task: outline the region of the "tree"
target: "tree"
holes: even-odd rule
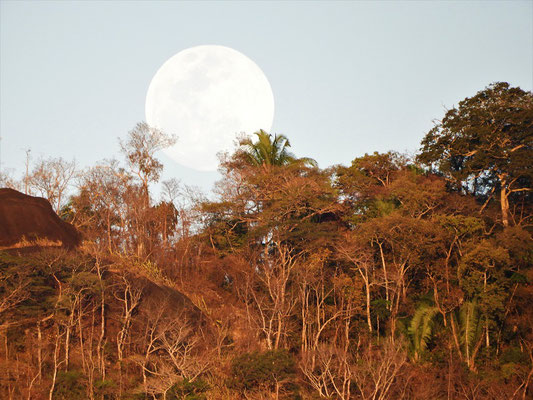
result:
[[[381,153],[375,152],[354,159],[349,167],[339,166],[334,168],[335,186],[340,192],[340,198],[346,209],[345,220],[352,226],[365,219],[388,214],[395,208],[395,204],[383,196],[401,171],[406,168],[406,160],[398,154],[393,152]]]
[[[265,388],[275,391],[274,399],[279,399],[280,392],[286,384],[290,382],[295,374],[295,364],[293,359],[289,352],[285,350],[270,350],[263,353],[246,353],[239,356],[232,360],[231,368],[232,384],[237,390],[244,392]]]
[[[75,175],[76,171],[76,165],[75,161],[66,161],[61,158],[51,158],[47,159],[41,159],[34,168],[28,179],[29,186],[35,190],[44,197],[48,199],[52,205],[57,214],[63,204],[66,191],[70,182]]]
[[[499,82],[490,85],[475,95],[460,102],[458,107],[447,111],[443,119],[434,126],[422,141],[422,151],[418,158],[422,163],[435,167],[445,176],[456,183],[464,190],[486,198],[487,203],[494,194],[499,192],[503,226],[508,226],[510,210],[509,200],[513,195],[531,191],[533,172],[531,161],[533,157],[533,94],[503,82]]]
[[[411,337],[414,356],[415,360],[419,360],[421,356],[425,351],[433,333],[434,318],[437,314],[439,310],[435,307],[428,306],[427,304],[422,304],[417,309],[409,325],[408,330]]]
[[[177,139],[175,136],[170,136],[155,128],[150,127],[147,123],[143,122],[137,124],[134,129],[129,132],[127,140],[125,141],[120,140],[120,145],[132,174],[140,180],[140,187],[136,187],[132,186],[128,188],[127,202],[130,215],[130,222],[134,233],[133,237],[137,248],[137,255],[141,257],[146,255],[146,249],[150,246],[147,242],[149,225],[151,214],[150,205],[149,182],[158,182],[163,167],[162,163],[154,156],[156,152],[175,144]]]
[[[4,169],[0,171],[0,187],[5,188],[11,188],[16,190],[20,190],[21,188],[21,183],[16,181],[12,176],[12,171]]]
[[[482,320],[477,303],[473,301],[468,301],[462,305],[459,311],[459,333],[460,335],[459,342],[462,346],[458,348],[460,354],[470,370],[475,371],[475,359],[480,347],[482,343],[482,337],[483,325]],[[452,315],[452,326],[455,330],[455,319]]]
[[[508,251],[494,240],[485,239],[468,246],[459,264],[458,272],[460,285],[469,298],[476,302],[484,323],[486,346],[490,347],[490,332],[501,318],[504,312],[511,282],[507,276],[511,276],[512,266]]]
[[[417,286],[421,286],[427,266],[440,258],[442,253],[440,232],[435,227],[432,221],[401,216],[396,212],[384,217],[375,218],[358,225],[354,231],[360,242],[365,244],[368,250],[374,253],[374,259],[377,265],[381,264],[382,281],[385,288],[385,302],[390,313],[390,333],[394,335],[400,308],[407,300],[409,289]]]
[[[371,253],[363,247],[353,235],[347,232],[342,238],[336,246],[339,256],[344,259],[352,265],[354,270],[358,272],[362,281],[363,281],[366,300],[366,316],[369,332],[372,332],[371,311],[371,287],[377,284],[374,275],[375,266],[371,257]]]
[[[368,154],[354,159],[349,167],[340,166],[336,168],[337,184],[344,192],[347,198],[359,198],[367,193],[367,189],[373,186],[380,186],[387,187],[392,181],[396,172],[405,167],[406,161],[402,156],[394,152],[381,153],[375,152],[370,155]]]
[[[115,247],[123,245],[124,241],[121,235],[125,235],[125,227],[126,211],[124,206],[128,188],[131,184],[132,177],[121,168],[116,160],[109,160],[101,163],[83,172],[80,176],[77,195],[72,197],[70,205],[72,213],[71,223],[75,224],[77,228],[83,230],[85,236],[101,246],[105,245],[110,253],[114,252]]]
[[[363,400],[383,400],[391,398],[399,398],[391,395],[394,382],[402,375],[407,360],[405,352],[401,344],[395,343],[390,340],[386,340],[381,348],[369,346],[367,350],[363,352],[358,363],[353,367],[352,377],[358,390],[360,395]]]
[[[157,129],[151,127],[145,122],[136,124],[135,128],[128,133],[128,137],[126,141],[120,140],[121,149],[125,156],[129,166],[134,174],[140,179],[144,193],[148,198],[148,184],[159,179],[163,166],[161,162],[154,156],[156,152],[169,147],[175,144],[177,140],[176,136],[168,135]]]
[[[246,138],[240,141],[241,148],[236,153],[236,158],[245,162],[245,164],[261,167],[268,169],[272,166],[278,166],[296,164],[313,167],[317,165],[316,161],[310,158],[298,158],[288,150],[290,143],[287,137],[281,134],[275,134],[274,137],[263,130],[254,133],[258,140],[254,143],[250,138]]]

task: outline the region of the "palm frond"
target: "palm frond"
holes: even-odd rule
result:
[[[469,301],[464,303],[460,310],[459,315],[461,326],[461,343],[464,347],[465,353],[468,359],[482,330],[481,316],[476,301]]]
[[[310,158],[298,158],[287,149],[291,146],[287,136],[280,134],[272,135],[263,130],[260,130],[254,133],[258,140],[254,143],[250,138],[243,139],[240,143],[244,158],[250,165],[257,166],[275,166],[292,165],[294,164],[315,167],[317,166],[316,161]]]
[[[438,308],[422,304],[416,311],[412,319],[408,328],[408,331],[411,336],[412,341],[416,359],[427,349],[427,346],[432,337],[434,322],[434,318],[438,312]]]

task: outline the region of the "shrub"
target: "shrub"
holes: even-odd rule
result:
[[[205,392],[209,390],[209,386],[206,382],[201,379],[190,381],[187,378],[175,384],[167,394],[167,398],[171,399],[182,400],[205,400],[206,398]]]
[[[84,378],[82,373],[75,371],[59,371],[57,377],[56,384],[54,390],[54,399],[63,400],[82,400],[87,398],[86,390],[84,382]]]
[[[241,355],[234,359],[231,366],[232,377],[231,386],[240,390],[249,390],[261,387],[266,387],[272,390],[278,385],[282,384],[284,381],[288,381],[295,373],[295,364],[291,355],[285,350],[273,350],[262,353],[254,352]]]
[[[117,388],[117,384],[111,379],[106,379],[104,380],[99,380],[95,381],[94,386],[94,391],[95,395],[100,397],[104,399],[109,399],[113,398]]]

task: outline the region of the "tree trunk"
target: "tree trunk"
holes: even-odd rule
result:
[[[103,285],[103,277],[99,262],[97,260],[97,272],[101,287],[100,317],[100,334],[98,340],[98,346],[97,350],[98,358],[98,363],[101,376],[104,381],[106,375],[105,366],[105,356],[103,346],[105,335],[105,289]]]
[[[37,334],[38,342],[37,347],[38,368],[38,372],[39,382],[41,382],[42,376],[42,336],[41,325],[41,321],[38,321],[37,326]]]
[[[388,278],[387,269],[382,246],[380,242],[378,240],[378,245],[380,250],[380,254],[382,262],[384,273],[385,287],[386,295],[387,307],[390,311],[392,306],[393,305],[389,303],[389,295]]]
[[[107,216],[107,229],[108,245],[108,249],[109,253],[112,253],[112,246],[111,231],[110,214],[108,211]]]
[[[506,187],[506,180],[504,177],[500,177],[501,186],[500,193],[500,197],[502,216],[502,222],[505,228],[509,225],[509,200],[508,202],[509,191]]]
[[[51,386],[49,392],[49,400],[53,400],[53,394],[55,387],[57,376],[58,369],[60,365],[63,362],[58,362],[58,359],[60,347],[60,338],[62,335],[60,334],[59,327],[57,327],[56,340],[54,349],[53,362],[53,366],[52,381]]]
[[[69,359],[70,355],[69,351],[70,347],[70,331],[71,329],[70,322],[69,320],[69,324],[66,329],[65,349],[65,367],[67,371],[69,367]]]
[[[370,286],[368,281],[368,277],[367,277],[364,282],[365,282],[366,296],[366,306],[367,322],[369,330],[369,332],[372,332],[371,311],[371,303],[370,290]]]
[[[83,334],[82,317],[82,308],[81,301],[79,302],[78,317],[78,322],[79,338],[80,354],[81,352],[82,366],[83,370],[87,375],[88,373],[88,366],[85,355],[84,342]],[[94,318],[94,313],[93,316]]]
[[[490,346],[489,327],[488,313],[485,313],[485,331],[486,343],[486,347],[489,348]],[[484,293],[486,292],[487,282],[487,271],[485,271],[484,274]]]
[[[450,324],[453,337],[454,341],[454,343],[458,352],[460,359],[463,360],[463,355],[461,349],[459,340],[455,323],[454,318],[453,311],[449,314],[450,316]]]

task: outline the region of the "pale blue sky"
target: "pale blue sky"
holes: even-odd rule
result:
[[[0,0],[0,124],[2,169],[14,169],[20,174],[24,167],[25,149],[31,148],[33,156],[75,158],[81,166],[88,166],[103,158],[119,157],[117,136],[124,137],[135,124],[144,119],[145,96],[151,78],[164,61],[185,48],[205,44],[217,44],[234,48],[256,62],[270,81],[276,99],[273,132],[285,133],[290,138],[296,155],[314,157],[322,167],[350,161],[366,152],[394,150],[415,151],[434,120],[443,116],[445,110],[494,81],[507,81],[526,90],[533,90],[533,1],[476,1],[340,2],[326,1],[240,2],[45,1],[29,2]],[[207,188],[218,178],[218,173],[198,172],[180,166],[161,153],[166,169],[164,178],[173,177]]]

